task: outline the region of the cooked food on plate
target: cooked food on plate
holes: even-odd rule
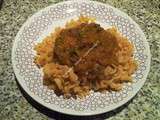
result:
[[[67,22],[64,28],[59,27],[42,41],[35,46],[35,51],[38,53],[35,57],[35,62],[39,68],[42,68],[44,73],[43,82],[49,88],[54,90],[57,95],[62,95],[66,98],[74,97],[74,98],[78,97],[82,98],[89,94],[89,90],[98,91],[117,91],[121,90],[125,82],[132,82],[132,74],[137,70],[137,64],[133,57],[134,47],[132,43],[125,37],[119,32],[117,28],[113,26],[113,27],[106,29],[101,26],[92,18],[81,16],[76,20],[72,19],[71,21]]]

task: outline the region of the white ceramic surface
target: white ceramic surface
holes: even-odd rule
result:
[[[55,111],[61,112],[66,114],[77,115],[93,115],[102,113],[107,112],[116,108],[124,104],[132,98],[140,89],[143,85],[146,79],[150,66],[150,52],[148,43],[142,31],[136,23],[128,16],[126,14],[111,6],[97,2],[82,0],[78,1],[68,1],[59,3],[45,8],[39,11],[26,21],[18,33],[15,39],[12,51],[12,62],[15,74],[19,82],[22,87],[34,100],[48,108]],[[58,26],[64,26],[65,22],[73,18],[75,18],[82,14],[91,17],[96,17],[98,23],[99,23],[104,27],[116,26],[122,33],[125,36],[135,45],[136,51],[134,55],[135,59],[138,61],[139,65],[138,69],[133,76],[134,79],[132,84],[130,83],[126,83],[123,88],[120,92],[107,92],[103,93],[95,92],[91,91],[90,95],[83,99],[75,99],[71,98],[69,99],[65,99],[61,96],[59,97],[55,95],[53,90],[49,90],[46,86],[43,86],[42,79],[43,74],[42,73],[33,62],[33,59],[35,55],[35,50],[34,52],[33,47],[45,37]]]

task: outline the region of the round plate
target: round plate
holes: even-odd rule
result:
[[[19,82],[22,88],[36,101],[49,109],[67,114],[76,115],[93,115],[102,113],[107,112],[116,108],[122,105],[131,99],[140,89],[143,85],[146,79],[150,66],[150,53],[149,46],[144,35],[142,31],[136,23],[128,16],[126,14],[111,6],[97,2],[81,0],[79,1],[68,1],[59,3],[45,8],[35,14],[30,18],[26,22],[22,27],[18,33],[14,42],[12,53],[12,60],[14,71]],[[49,90],[46,86],[43,85],[43,81],[42,76],[43,76],[42,71],[37,68],[33,61],[36,53],[33,49],[35,45],[48,35],[53,31],[55,27],[62,26],[69,20],[77,17],[81,15],[89,16],[96,18],[97,22],[101,24],[101,26],[105,27],[116,26],[122,34],[128,38],[135,46],[136,52],[135,50],[134,56],[137,61],[139,65],[138,69],[133,76],[133,83],[126,83],[121,91],[117,92],[110,92],[106,91],[105,93],[95,92],[91,91],[89,96],[83,99],[74,99],[72,98],[68,99],[64,99],[61,95],[60,97],[56,96],[53,90]]]

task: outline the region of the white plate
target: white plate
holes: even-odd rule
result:
[[[14,71],[19,82],[23,89],[36,101],[46,107],[52,110],[67,114],[76,115],[93,115],[102,113],[107,112],[116,108],[122,105],[131,99],[140,89],[143,85],[146,79],[150,66],[150,51],[148,43],[142,31],[136,23],[128,16],[126,14],[111,6],[97,2],[82,0],[78,1],[68,1],[59,3],[45,8],[35,14],[27,20],[18,33],[14,42],[12,53],[12,60]],[[59,97],[55,95],[53,90],[49,90],[46,86],[43,86],[42,79],[42,73],[33,62],[33,59],[35,55],[33,48],[37,42],[39,42],[52,31],[55,27],[64,25],[66,21],[77,17],[82,14],[96,18],[98,23],[99,23],[104,27],[116,26],[122,33],[125,36],[135,45],[136,51],[134,55],[135,59],[138,61],[139,65],[138,69],[134,75],[133,83],[126,83],[123,88],[120,92],[107,92],[103,93],[95,92],[91,91],[91,94],[82,100],[78,99],[76,100],[72,98],[64,100],[62,96]]]

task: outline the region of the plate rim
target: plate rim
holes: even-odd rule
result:
[[[70,1],[65,1],[54,4],[52,4],[46,7],[41,9],[41,10],[36,11],[36,13],[34,13],[24,22],[22,26],[19,30],[13,42],[12,49],[11,59],[12,61],[12,65],[15,75],[17,79],[17,81],[24,91],[34,100],[43,106],[46,107],[51,110],[65,114],[77,116],[87,116],[96,115],[108,112],[113,110],[123,105],[132,99],[139,91],[143,86],[147,78],[150,68],[151,56],[149,43],[146,38],[143,32],[138,24],[128,15],[124,12],[106,3],[97,2],[97,1],[84,0],[78,1],[80,0],[68,0]],[[69,109],[61,108],[55,105],[54,106],[56,107],[53,107],[53,105],[48,105],[50,104],[46,103],[41,99],[39,99],[39,97],[35,95],[30,91],[28,89],[23,83],[21,80],[22,78],[19,74],[17,70],[16,71],[14,56],[15,49],[17,45],[16,43],[25,26],[27,26],[33,19],[35,17],[39,15],[41,15],[42,12],[47,10],[52,7],[54,8],[55,7],[58,5],[64,4],[64,3],[68,4],[72,4],[72,2],[83,3],[83,2],[88,3],[90,3],[102,5],[106,7],[109,7],[113,9],[117,12],[118,12],[122,15],[128,19],[130,19],[132,22],[140,32],[142,36],[144,43],[146,47],[147,54],[149,58],[147,60],[147,67],[146,72],[143,79],[139,82],[141,83],[139,87],[134,88],[134,92],[133,90],[132,94],[128,94],[128,97],[127,97],[121,101],[120,101],[117,103],[111,108],[106,110],[105,108],[104,108],[100,110],[91,111],[87,112],[83,111],[77,111]]]

